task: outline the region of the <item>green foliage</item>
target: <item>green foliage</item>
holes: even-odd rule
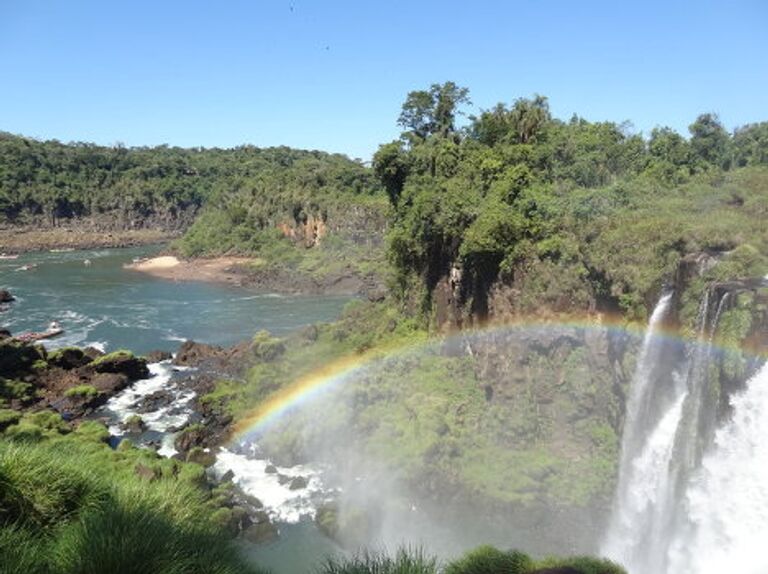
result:
[[[136,356],[130,351],[121,349],[98,357],[89,364],[93,367],[96,367],[102,364],[119,360],[133,359]]]
[[[437,562],[435,558],[426,556],[421,549],[413,549],[401,548],[392,557],[383,552],[365,551],[346,558],[336,557],[329,557],[319,570],[320,574],[437,574]]]
[[[575,115],[568,123],[551,117],[547,99],[537,95],[516,100],[510,108],[501,103],[473,118],[465,134],[447,136],[434,129],[433,112],[436,90],[409,93],[398,123],[411,130],[400,141],[383,145],[375,157],[374,171],[388,190],[395,210],[389,236],[389,255],[395,270],[394,292],[406,301],[418,299],[427,315],[433,312],[432,295],[436,284],[450,276],[461,280],[453,287],[468,310],[482,317],[486,312],[489,287],[499,280],[513,286],[518,295],[512,303],[517,312],[565,311],[573,313],[596,307],[625,313],[630,319],[641,319],[682,256],[702,250],[727,250],[747,242],[765,246],[765,235],[760,231],[768,205],[762,193],[768,176],[764,166],[768,163],[766,123],[743,127],[731,137],[712,113],[699,116],[690,128],[690,141],[668,128],[654,128],[648,140],[630,132],[629,125],[610,122],[589,122]],[[762,166],[758,169],[725,172],[732,166]]]
[[[227,574],[256,572],[240,558],[237,551],[223,535],[211,517],[218,507],[211,495],[183,471],[188,465],[174,461],[157,459],[155,454],[135,449],[113,451],[105,444],[84,437],[91,432],[46,440],[36,445],[16,446],[0,439],[0,548],[4,572],[38,572],[48,574],[123,572],[148,574],[215,573]],[[158,480],[150,482],[143,481],[133,470],[138,463],[157,468]]]
[[[79,385],[70,388],[65,391],[64,395],[65,397],[74,398],[91,399],[96,397],[99,393],[97,389],[92,385],[85,384],[83,385]]]
[[[525,574],[533,568],[533,559],[518,551],[503,552],[491,546],[481,546],[469,552],[462,557],[448,564],[444,571],[445,574]]]

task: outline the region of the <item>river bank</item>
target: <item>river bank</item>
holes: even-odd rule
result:
[[[0,254],[12,255],[38,251],[91,249],[100,248],[132,247],[165,242],[178,237],[178,233],[152,229],[104,231],[69,228],[53,228],[45,229],[20,227],[0,229]]]
[[[248,288],[257,292],[299,295],[338,295],[363,296],[373,301],[384,299],[386,289],[381,278],[373,274],[363,275],[350,265],[320,275],[283,268],[279,265],[270,265],[264,259],[230,256],[211,258],[182,259],[173,255],[163,255],[127,264],[124,268],[171,281],[199,281],[216,283]]]

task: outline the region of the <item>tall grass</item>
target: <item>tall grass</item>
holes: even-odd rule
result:
[[[211,512],[208,492],[177,474],[151,481],[139,477],[134,471],[133,459],[140,460],[144,453],[115,453],[103,445],[82,443],[63,439],[36,444],[0,441],[0,568],[4,574],[254,574],[258,571],[240,557],[236,548],[209,519]]]

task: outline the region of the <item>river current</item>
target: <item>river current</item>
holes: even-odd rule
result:
[[[351,298],[343,296],[303,296],[255,293],[244,288],[201,282],[176,282],[157,278],[123,268],[135,258],[152,256],[160,251],[160,246],[135,248],[105,249],[53,253],[43,252],[24,254],[14,260],[0,260],[0,287],[10,290],[16,299],[0,316],[0,325],[15,333],[44,330],[51,321],[58,321],[65,333],[44,343],[49,350],[65,346],[94,346],[107,352],[126,348],[140,354],[155,350],[174,351],[187,339],[224,346],[250,339],[259,330],[265,329],[276,335],[284,335],[313,323],[330,321],[336,318]],[[263,499],[266,509],[280,530],[280,536],[274,543],[258,545],[244,544],[246,551],[260,564],[278,574],[308,571],[325,555],[337,550],[332,542],[320,534],[311,521],[313,497],[324,496],[317,470],[308,468],[278,468],[282,476],[300,475],[310,480],[306,488],[294,491],[278,481],[278,475],[264,472],[270,462],[249,453],[234,453],[224,449],[213,469],[219,475],[231,469],[237,483],[247,492]],[[140,411],[148,429],[141,439],[162,443],[160,454],[173,455],[173,430],[186,423],[192,414],[190,407],[194,394],[175,386],[180,373],[167,362],[151,364],[151,378],[137,383],[109,401],[99,414],[110,419],[110,431],[118,437],[124,432],[119,424],[138,411],[141,400],[159,389],[169,390],[175,397],[174,404],[152,412]]]

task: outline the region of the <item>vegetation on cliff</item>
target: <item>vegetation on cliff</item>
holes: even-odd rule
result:
[[[398,122],[405,131],[400,140],[381,146],[374,158],[374,169],[386,188],[394,210],[389,253],[397,273],[396,290],[401,297],[418,304],[427,315],[433,313],[438,285],[447,285],[459,308],[458,323],[468,315],[481,318],[494,314],[494,306],[504,302],[518,314],[584,311],[599,306],[642,318],[656,293],[684,254],[700,251],[728,251],[748,242],[765,253],[763,223],[768,212],[764,191],[768,181],[768,122],[746,126],[729,135],[713,114],[702,114],[691,124],[689,140],[667,128],[655,128],[647,139],[632,132],[628,124],[589,121],[574,115],[568,122],[551,117],[546,97],[520,98],[511,105],[499,104],[475,117],[461,130],[454,123],[469,93],[449,82],[409,94]],[[503,285],[508,293],[492,292]]]

